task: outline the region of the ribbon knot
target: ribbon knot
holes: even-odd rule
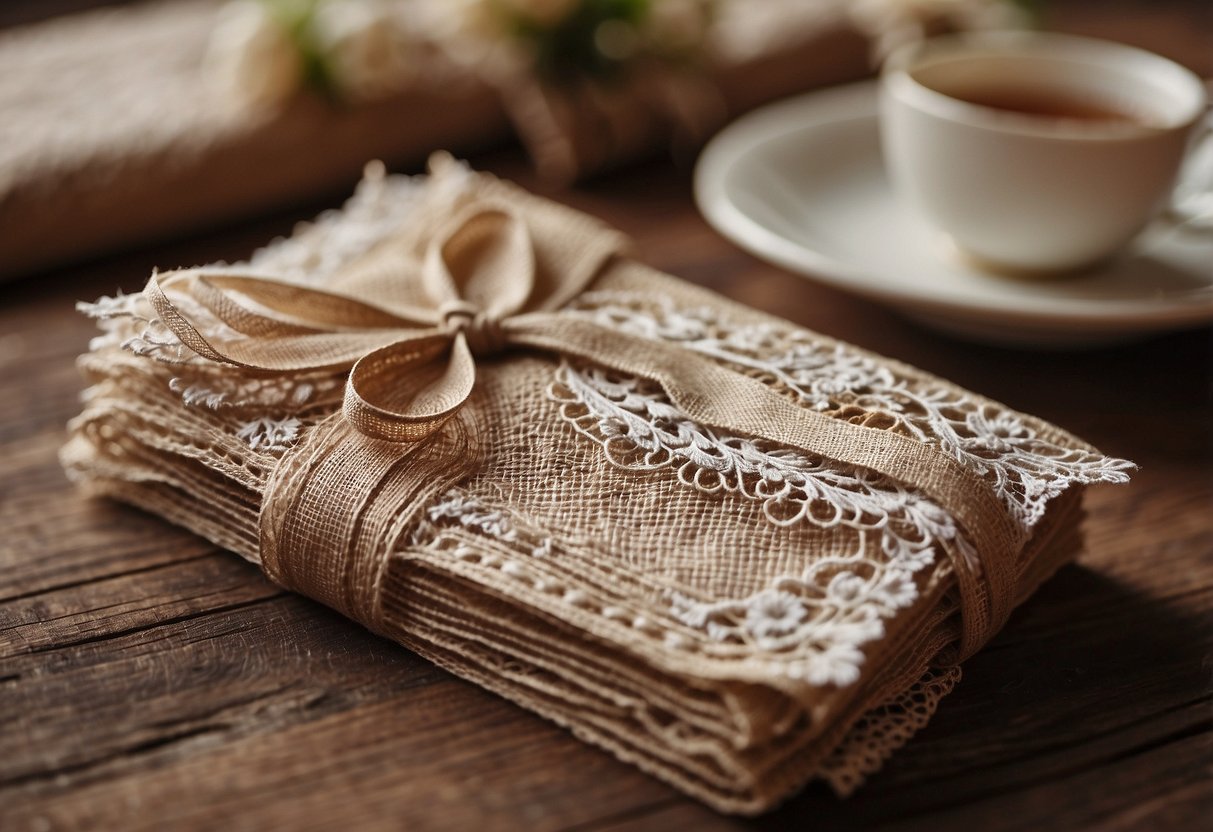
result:
[[[458,334],[464,335],[473,356],[477,358],[486,358],[497,354],[504,350],[508,343],[506,334],[499,319],[480,310],[466,301],[459,300],[445,302],[439,310],[442,328],[453,337]]]

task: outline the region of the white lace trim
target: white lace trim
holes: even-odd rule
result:
[[[748,645],[771,657],[770,671],[808,684],[845,686],[857,681],[864,660],[863,645],[884,636],[884,620],[913,603],[920,594],[914,574],[932,562],[933,551],[908,547],[889,559],[865,556],[862,546],[850,555],[818,561],[798,578],[783,578],[745,599],[708,602],[675,592],[667,595],[671,620],[703,632],[710,640],[729,645]],[[554,555],[553,538],[522,527],[508,512],[490,507],[454,488],[427,509],[426,522],[413,531],[412,544],[449,552],[453,557],[492,569],[511,579],[534,586],[583,612],[592,611],[611,621],[662,641],[675,650],[695,650],[697,645],[670,626],[621,606],[599,604],[582,590],[566,588],[559,580],[541,576],[528,566],[524,556],[543,559]],[[487,537],[517,553],[513,557],[486,552],[448,534],[451,527]]]
[[[830,345],[793,326],[770,322],[734,325],[713,308],[678,310],[670,301],[620,293],[587,293],[574,300],[573,313],[642,337],[676,342],[684,347],[765,379],[817,411],[838,412],[849,409],[885,415],[893,428],[925,444],[934,445],[989,481],[1026,537],[1043,515],[1049,501],[1073,484],[1127,481],[1131,463],[1082,449],[1064,447],[1048,441],[1010,410],[980,403],[959,391],[901,375],[874,358],[841,344]]]
[[[729,492],[762,502],[764,515],[777,526],[806,522],[824,528],[844,526],[860,531],[857,549],[846,556],[819,560],[799,575],[781,576],[765,588],[742,599],[700,600],[678,592],[669,596],[671,615],[722,643],[751,645],[768,654],[798,654],[794,663],[780,662],[781,673],[814,684],[848,685],[857,679],[863,659],[862,645],[884,636],[884,622],[920,597],[915,574],[933,563],[938,544],[952,545],[966,558],[975,554],[947,512],[924,496],[863,469],[838,465],[759,441],[730,436],[696,424],[670,404],[656,385],[639,379],[621,377],[596,368],[581,370],[562,364],[548,395],[560,405],[561,417],[580,434],[598,443],[612,464],[626,470],[676,469],[679,481],[706,494]]]
[[[513,520],[504,512],[486,507],[479,500],[452,488],[437,502],[428,507],[425,515],[431,524],[441,524],[445,521],[450,521],[464,528],[480,533],[504,543],[520,545],[533,557],[543,558],[551,555],[553,542],[548,535],[520,534]],[[414,534],[414,542],[420,544],[422,533],[420,527]],[[464,556],[464,552],[456,552],[457,556]],[[506,569],[507,574],[515,570]]]
[[[293,414],[333,396],[345,381],[326,373],[284,374],[252,379],[235,377],[189,350],[157,318],[141,293],[103,297],[92,303],[79,302],[76,309],[97,321],[103,333],[92,340],[90,350],[119,346],[134,354],[181,367],[181,375],[170,380],[170,387],[186,405],[224,411],[228,409],[262,411],[253,418],[238,420],[236,434],[254,450],[275,454],[283,452],[297,440],[303,423]],[[218,263],[207,266],[211,271],[261,275],[315,285],[325,283],[332,274],[394,232],[413,215],[425,189],[425,177],[386,176],[382,163],[369,163],[355,192],[341,209],[324,212],[313,221],[299,224],[290,237],[278,239],[255,252],[249,261],[233,264]],[[206,333],[211,337],[235,338],[239,335],[201,309],[193,309],[197,319],[207,321]],[[454,188],[462,184],[461,178],[452,176],[447,187]]]
[[[674,617],[719,642],[750,645],[768,654],[797,654],[794,663],[779,665],[785,674],[815,685],[852,683],[859,677],[864,645],[884,635],[883,623],[920,597],[915,573],[933,562],[937,545],[947,544],[969,559],[977,556],[948,513],[919,494],[863,470],[830,463],[765,443],[724,434],[691,422],[668,401],[657,385],[594,368],[578,369],[566,363],[559,368],[548,395],[561,406],[561,417],[579,433],[600,445],[610,463],[626,470],[676,469],[679,482],[705,493],[732,492],[762,503],[764,515],[777,526],[806,522],[825,528],[844,524],[860,532],[857,552],[815,562],[801,574],[780,576],[760,591],[739,599],[703,600],[672,592],[669,607]],[[885,414],[888,427],[944,450],[989,480],[1026,538],[1052,498],[1074,483],[1125,481],[1130,463],[1047,442],[1015,414],[977,401],[955,390],[897,374],[893,369],[843,345],[828,345],[793,327],[771,323],[732,325],[714,309],[678,310],[669,301],[616,293],[588,293],[575,300],[573,313],[642,337],[672,341],[767,380],[815,410],[837,414],[847,411]]]
[[[936,540],[954,540],[960,536],[952,517],[935,503],[893,481],[863,469],[840,465],[761,441],[732,436],[698,425],[669,403],[657,384],[595,368],[579,370],[564,362],[559,368],[547,395],[561,405],[560,416],[582,434],[598,443],[614,466],[629,470],[676,469],[679,481],[706,494],[732,491],[761,502],[766,518],[778,526],[807,521],[824,528],[842,525],[861,531],[880,532],[883,554],[913,562],[928,558]]]
[[[278,454],[283,453],[297,441],[302,424],[299,419],[292,417],[277,418],[265,417],[259,417],[241,422],[236,435],[247,443],[252,450]]]
[[[279,278],[311,285],[322,285],[337,272],[409,222],[414,215],[427,187],[427,177],[386,176],[382,162],[368,164],[354,194],[338,209],[326,211],[310,222],[299,224],[289,237],[277,239],[255,252],[249,261],[238,265],[272,274]]]

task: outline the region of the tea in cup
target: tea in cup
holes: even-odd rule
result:
[[[887,61],[881,80],[881,133],[886,162],[896,190],[970,258],[995,269],[1022,272],[1065,272],[1092,265],[1124,247],[1169,201],[1191,132],[1207,109],[1205,86],[1192,72],[1158,55],[1120,44],[1056,34],[1009,32],[947,36],[904,47]]]

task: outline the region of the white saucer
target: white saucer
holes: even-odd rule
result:
[[[1000,277],[979,270],[948,249],[948,242],[900,205],[889,188],[879,144],[876,85],[870,82],[800,96],[757,110],[727,127],[708,144],[696,165],[695,194],[700,209],[712,227],[752,254],[805,277],[882,302],[925,324],[972,340],[1024,346],[1094,345],[1213,321],[1213,234],[1158,224],[1144,232],[1131,250],[1105,266],[1079,276],[1048,280]]]

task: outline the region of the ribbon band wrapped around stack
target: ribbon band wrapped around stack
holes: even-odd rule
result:
[[[1082,485],[1125,480],[1127,467],[1062,430],[909,367],[811,333],[645,267],[628,256],[626,239],[596,220],[439,157],[425,179],[371,177],[347,210],[264,250],[248,265],[194,268],[154,275],[141,294],[86,305],[108,331],[80,361],[94,383],[62,457],[69,473],[92,489],[146,507],[256,561],[273,581],[316,599],[467,678],[512,699],[724,811],[760,812],[817,776],[845,794],[923,723],[960,675],[955,662],[982,646],[1040,581],[1078,551]]]

